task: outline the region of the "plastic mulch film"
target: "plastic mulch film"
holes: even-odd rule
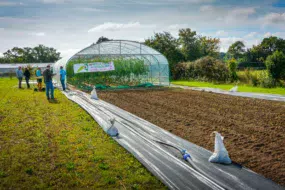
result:
[[[285,102],[285,96],[272,94],[251,93],[249,92],[239,92],[222,90],[217,88],[198,87],[192,87],[176,85],[171,84],[171,87],[175,87],[180,88],[193,90],[200,91],[211,92],[220,94],[224,94],[234,96],[245,97],[250,98],[254,98],[268,100],[280,101]]]
[[[90,95],[79,91],[62,92],[71,100],[78,104],[92,116],[106,133],[111,125],[117,129],[120,134],[116,137],[111,137],[138,159],[149,171],[163,182],[167,186],[171,189],[247,189],[284,189],[272,181],[248,169],[237,164],[226,165],[210,163],[208,160],[212,153],[209,151],[172,134],[165,130],[158,127],[153,124],[102,100],[94,100],[90,98]],[[191,163],[184,160],[180,150],[181,148],[191,154]],[[112,124],[109,122],[116,120]]]

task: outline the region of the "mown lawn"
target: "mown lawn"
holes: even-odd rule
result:
[[[224,90],[228,90],[235,86],[234,84],[215,84],[207,82],[191,81],[171,81],[172,84],[180,85],[184,86],[197,87],[201,87],[218,88]],[[255,87],[244,85],[238,85],[238,91],[241,92],[248,92],[259,93],[274,94],[285,95],[285,88],[267,88]]]
[[[16,87],[17,81],[6,78],[0,78],[0,189],[40,189],[44,188],[57,189],[81,188],[118,189],[165,189],[166,187],[142,166],[134,157],[121,147],[100,128],[93,118],[77,105],[71,102],[57,90],[54,92],[58,102],[51,103],[47,101],[44,92],[35,92],[31,89],[23,89],[21,90]]]

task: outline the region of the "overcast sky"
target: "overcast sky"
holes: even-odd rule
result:
[[[0,54],[15,46],[22,47],[33,47],[39,44],[53,47],[59,50],[63,56],[74,53],[96,41],[101,35],[113,39],[125,39],[141,41],[151,36],[156,32],[169,31],[176,37],[178,33],[178,29],[188,27],[196,31],[200,34],[215,37],[221,38],[221,51],[226,51],[229,45],[238,40],[243,40],[247,47],[257,44],[265,37],[272,35],[285,38],[285,0],[230,0],[226,1],[222,0],[0,0]]]

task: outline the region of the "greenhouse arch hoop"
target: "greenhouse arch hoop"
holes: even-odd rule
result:
[[[167,60],[164,55],[157,51],[149,47],[142,43],[134,41],[126,40],[110,40],[94,44],[94,43],[76,53],[61,59],[54,64],[53,69],[56,74],[56,79],[58,82],[60,77],[59,75],[60,65],[65,69],[67,68],[68,64],[77,60],[96,60],[101,59],[114,60],[118,59],[131,60],[142,60],[144,65],[147,69],[147,73],[140,77],[143,82],[149,82],[157,85],[161,85],[165,86],[169,85],[169,65]],[[69,73],[67,69],[67,77],[73,74]]]

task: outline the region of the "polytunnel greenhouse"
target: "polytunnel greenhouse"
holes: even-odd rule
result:
[[[91,46],[87,47],[75,54],[61,59],[55,63],[53,69],[56,74],[56,78],[59,79],[59,70],[61,65],[67,71],[67,83],[74,85],[83,85],[90,86],[94,85],[117,86],[139,86],[144,84],[163,85],[169,85],[169,67],[167,59],[159,52],[143,44],[138,42],[122,40],[112,40],[90,45]],[[96,64],[112,63],[114,70],[94,72],[82,72],[82,68],[84,70],[84,65]],[[75,69],[78,65],[83,65],[78,71],[81,71],[76,74]]]

